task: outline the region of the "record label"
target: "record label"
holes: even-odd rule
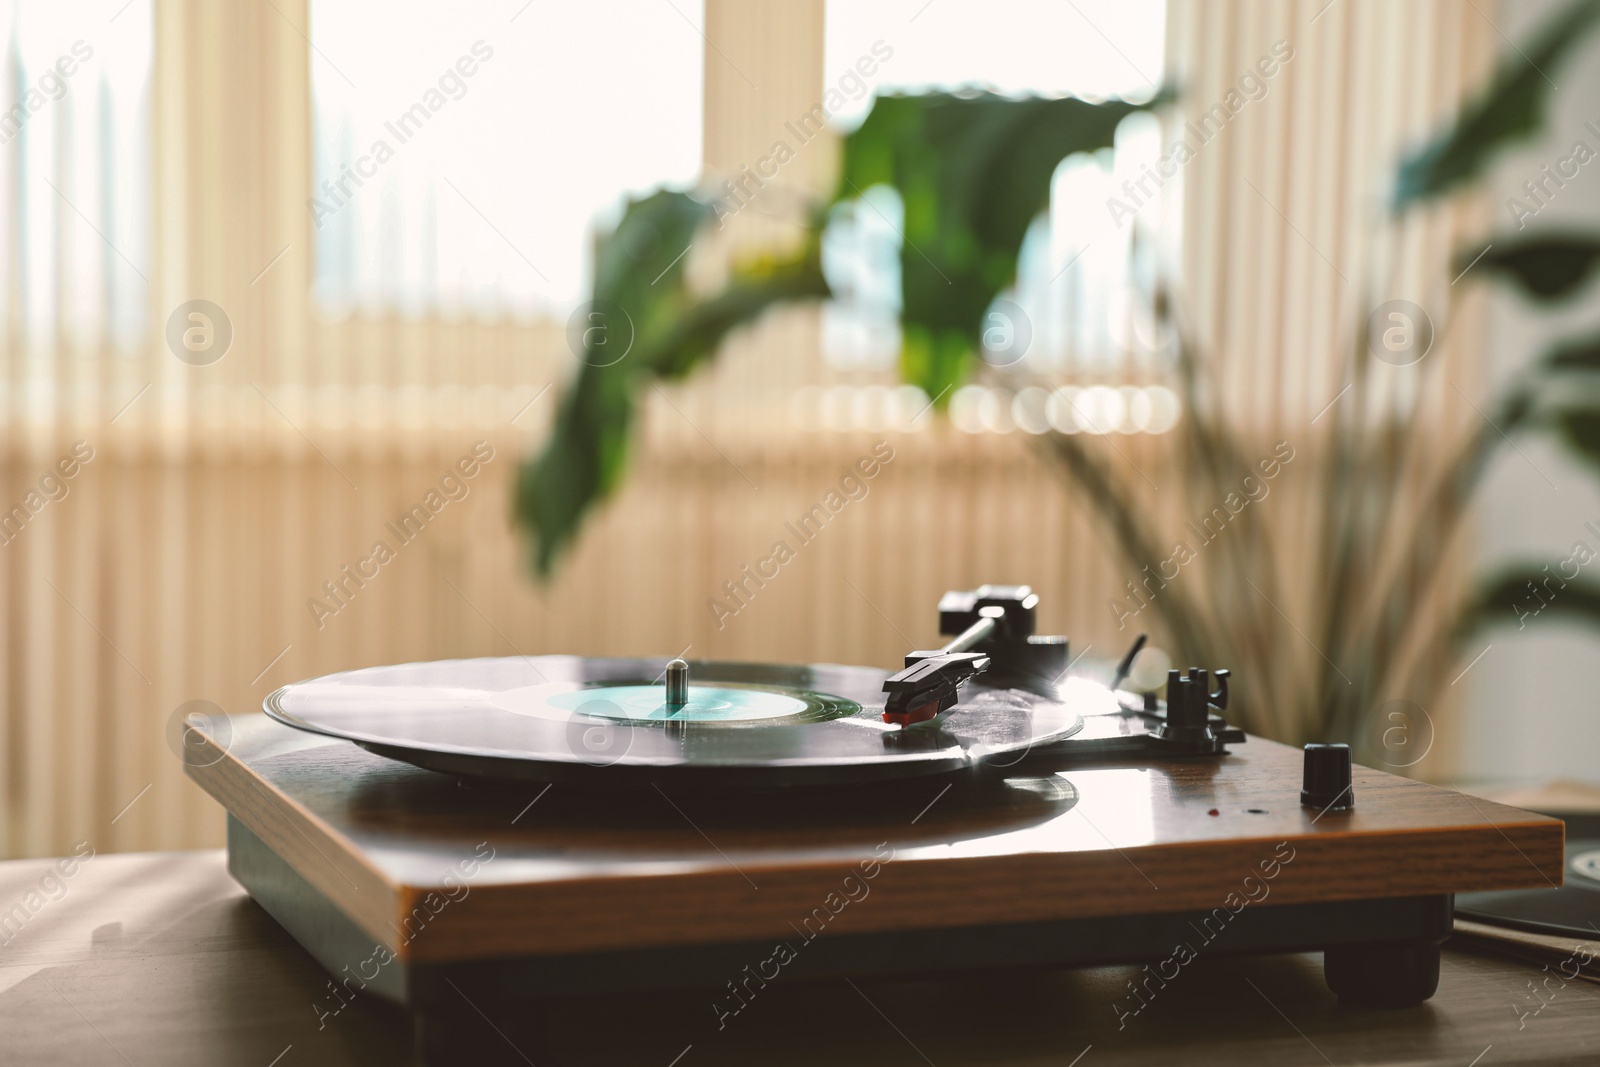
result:
[[[821,694],[749,685],[689,686],[687,703],[673,708],[666,703],[663,685],[584,686],[580,683],[551,683],[506,691],[493,697],[494,705],[514,713],[567,721],[575,714],[634,723],[719,723],[736,724],[788,720],[794,722],[817,721],[857,714],[863,709],[855,702]]]

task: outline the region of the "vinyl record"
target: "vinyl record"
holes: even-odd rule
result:
[[[290,684],[266,697],[266,713],[291,727],[347,739],[379,754],[450,774],[638,788],[656,781],[716,787],[771,787],[864,781],[946,773],[985,764],[1012,765],[1034,748],[1069,737],[1083,726],[1080,715],[1115,711],[1115,697],[1103,687],[1074,687],[1072,702],[968,683],[958,704],[937,722],[907,729],[882,722],[884,671],[864,667],[691,662],[688,703],[673,709],[664,704],[664,659],[595,659],[549,656],[447,661],[368,668]]]
[[[1561,815],[1551,812],[1567,821],[1566,864],[1564,885],[1554,888],[1462,894],[1456,897],[1456,915],[1475,921],[1558,936],[1568,936],[1590,940],[1600,938],[1600,815]]]

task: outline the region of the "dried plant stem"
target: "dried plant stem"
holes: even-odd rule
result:
[[[1106,524],[1124,564],[1135,572],[1162,557],[1135,505],[1111,473],[1105,462],[1090,454],[1083,441],[1074,436],[1048,435],[1041,439],[1042,449],[1055,467],[1065,473],[1075,487],[1087,493],[1097,514]],[[1207,644],[1204,623],[1187,593],[1174,583],[1169,583],[1156,601],[1156,610],[1166,623],[1173,639],[1182,648],[1193,649]]]

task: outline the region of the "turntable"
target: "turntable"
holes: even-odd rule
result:
[[[1348,1002],[1401,1006],[1426,1000],[1437,986],[1440,942],[1451,933],[1454,894],[1559,884],[1564,869],[1562,822],[1355,765],[1344,746],[1309,745],[1304,752],[1250,736],[1227,724],[1228,672],[1170,672],[1164,700],[1121,690],[1137,644],[1109,687],[1070,673],[1067,641],[1034,633],[1038,598],[1026,586],[948,593],[938,605],[944,647],[908,653],[903,670],[537,656],[358,669],[288,686],[266,698],[266,712],[188,726],[186,772],[227,809],[229,870],[332,976],[312,1007],[326,1026],[358,998],[393,1000],[410,1011],[428,1056],[521,1062],[538,1044],[539,1014],[565,997],[704,988],[705,1015],[683,1020],[685,1039],[726,1028],[771,984],[832,977],[1149,961],[1114,1012],[1134,1016],[1198,954],[1323,950],[1328,986]]]

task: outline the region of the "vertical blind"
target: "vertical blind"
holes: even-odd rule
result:
[[[149,0],[135,0],[121,9],[106,5],[61,5],[22,0],[0,7],[0,23],[6,31],[0,139],[4,162],[0,188],[7,209],[1,214],[0,298],[4,301],[8,353],[4,413],[10,423],[38,423],[60,407],[75,411],[99,403],[96,363],[136,351],[143,342],[149,304],[150,232],[148,124],[151,48]]]

